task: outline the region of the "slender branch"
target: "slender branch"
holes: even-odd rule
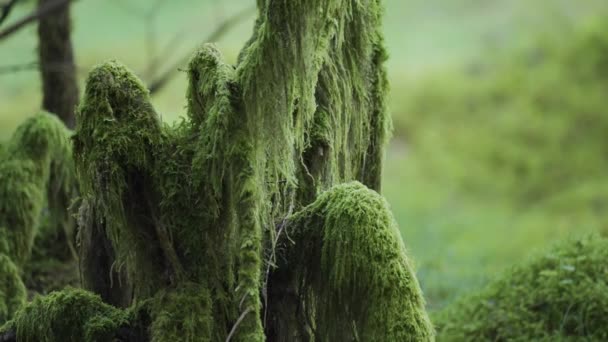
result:
[[[2,13],[0,16],[0,25],[4,22],[12,10],[14,6],[19,0],[9,0],[7,3],[2,5]]]
[[[237,13],[223,21],[203,42],[210,42],[217,41],[234,27],[255,12],[256,7],[249,7]],[[158,92],[161,89],[175,76],[177,71],[179,71],[182,66],[186,65],[194,52],[191,52],[181,58],[155,80],[150,83],[149,89],[151,94]]]
[[[232,338],[236,332],[238,327],[242,322],[244,319],[252,310],[251,308],[248,308],[243,312],[242,313],[233,326],[226,339],[226,342],[230,342]]]
[[[53,13],[58,10],[63,6],[67,5],[71,0],[56,0],[54,1],[50,1],[43,6],[38,7],[36,10],[20,19],[0,32],[0,40],[1,40],[13,34],[23,28],[29,24],[34,22],[41,18]]]
[[[8,74],[25,71],[39,71],[40,67],[39,63],[35,61],[32,62],[19,64],[5,65],[0,66],[0,75],[4,74]],[[49,71],[60,72],[66,72],[71,66],[67,63],[52,63],[47,66]],[[77,72],[85,72],[88,70],[85,68],[77,67]]]

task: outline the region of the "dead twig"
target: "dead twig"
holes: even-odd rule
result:
[[[249,7],[237,13],[223,21],[203,42],[213,42],[218,40],[234,27],[255,12],[256,7]],[[177,71],[179,71],[182,66],[186,65],[194,52],[191,52],[181,58],[156,79],[150,82],[149,88],[151,95],[157,92],[161,89],[175,76]]]
[[[39,71],[40,67],[39,62],[33,62],[18,64],[6,65],[0,66],[0,75],[28,71]],[[67,63],[53,63],[48,65],[48,70],[55,72],[65,72],[70,70],[71,65]],[[77,67],[77,72],[85,72],[88,70],[85,68],[81,68]]]
[[[2,13],[0,15],[0,25],[4,22],[10,13],[14,6],[19,0],[8,0],[8,2],[2,4],[1,9],[2,9]]]
[[[58,10],[63,6],[67,5],[71,0],[56,0],[54,1],[50,1],[43,6],[39,6],[36,10],[20,19],[0,32],[0,40],[4,39],[17,32],[29,24],[35,22],[41,18],[53,13]]]

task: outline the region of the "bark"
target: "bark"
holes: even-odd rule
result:
[[[79,95],[71,36],[70,7],[70,1],[60,6],[52,15],[41,17],[38,24],[39,47],[39,56],[43,93],[43,109],[55,114],[70,128],[74,128],[74,112],[79,100]],[[47,6],[52,0],[38,0],[39,8]],[[62,67],[57,68],[58,64]]]

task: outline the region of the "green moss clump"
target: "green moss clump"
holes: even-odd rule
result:
[[[298,319],[303,321],[282,332],[284,340],[294,340],[294,336],[322,341],[344,341],[354,339],[365,341],[433,341],[434,332],[425,310],[423,297],[395,223],[384,199],[357,181],[336,186],[321,194],[316,201],[291,217],[287,226],[289,238],[284,239],[289,249],[283,266],[295,285],[296,295],[302,299],[301,312],[283,320]],[[305,331],[289,331],[294,327],[303,327]]]
[[[57,117],[47,113],[41,113],[29,119],[19,127],[7,145],[0,161],[0,229],[5,229],[9,248],[5,251],[18,266],[22,266],[29,257],[35,238],[38,232],[43,208],[48,207],[49,230],[63,231],[70,219],[67,209],[74,189],[73,176],[73,166],[71,162],[71,147],[68,140],[69,132]]]
[[[36,297],[32,302],[17,313],[12,321],[10,321],[4,329],[10,328],[15,330],[19,341],[28,342],[103,342],[112,341],[119,327],[128,323],[129,313],[111,306],[102,302],[98,296],[82,290],[69,288],[60,292],[55,292],[43,297]]]
[[[17,309],[25,303],[27,295],[24,282],[28,285],[40,282],[31,280],[38,277],[30,273],[32,264],[38,261],[30,260],[35,241],[42,241],[51,236],[61,238],[54,238],[54,246],[49,246],[65,255],[72,261],[66,238],[73,235],[73,225],[68,209],[75,189],[69,132],[56,116],[46,113],[40,113],[25,121],[17,130],[0,154],[0,273],[3,280],[0,284],[0,323],[10,319]],[[45,263],[55,256],[40,249],[36,254],[44,254],[43,258]],[[67,262],[71,270],[69,278],[73,279],[76,274],[74,264]],[[31,290],[40,290],[35,285]],[[54,280],[61,278],[54,274]]]
[[[569,341],[580,340],[591,341],[604,341],[608,339],[608,326],[605,321],[608,316],[608,271],[605,264],[608,259],[608,240],[597,236],[590,236],[585,238],[560,244],[525,264],[514,268],[489,285],[479,293],[464,297],[436,315],[435,319],[439,341]]]
[[[152,342],[176,341],[218,341],[222,340],[222,336],[214,336],[213,332],[212,301],[208,289],[204,286],[192,283],[180,284],[180,288],[163,291],[158,294],[154,300],[150,302],[150,314],[153,323],[150,327],[150,333]]]
[[[0,254],[0,322],[5,322],[11,318],[15,312],[19,309],[26,303],[27,295],[26,289],[20,276],[18,267],[11,261],[9,257],[3,254]]]

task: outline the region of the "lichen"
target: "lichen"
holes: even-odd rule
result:
[[[608,327],[605,320],[608,315],[608,274],[606,268],[606,261],[608,257],[608,240],[597,236],[588,236],[583,238],[564,242],[537,256],[525,264],[515,267],[501,276],[479,292],[461,298],[435,316],[439,341],[478,341],[482,340],[501,341],[563,341],[568,340],[603,341],[608,339]]]

